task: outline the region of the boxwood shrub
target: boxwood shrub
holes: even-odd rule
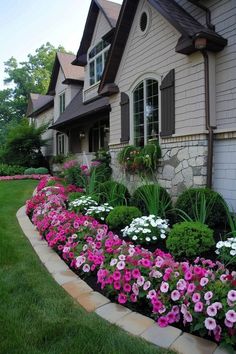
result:
[[[130,206],[118,206],[111,210],[106,219],[106,223],[107,223],[110,229],[115,230],[113,229],[120,230],[129,225],[132,221],[134,219],[142,216],[141,212],[138,208]]]
[[[213,231],[208,226],[203,224],[199,222],[190,222],[186,221],[184,222],[175,224],[169,233],[166,243],[167,248],[171,254],[177,258],[185,257],[193,259],[198,256],[204,255],[204,253],[210,250],[215,244],[213,236]]]
[[[24,173],[25,167],[20,166],[16,165],[10,165],[1,163],[0,166],[0,176],[8,176],[19,175],[23,175]]]

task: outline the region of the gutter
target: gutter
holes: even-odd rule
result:
[[[211,13],[209,9],[205,6],[199,3],[199,0],[187,0],[190,2],[204,11],[205,11],[206,15],[206,24],[208,28],[214,31],[215,30],[215,26],[211,23]]]

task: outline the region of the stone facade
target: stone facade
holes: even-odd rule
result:
[[[161,186],[165,187],[174,200],[184,189],[191,187],[203,187],[206,185],[207,165],[207,140],[206,136],[202,135],[200,136],[194,136],[174,138],[166,140],[163,139],[161,145],[162,153],[162,157],[158,168],[152,179],[158,182]],[[138,175],[132,175],[127,173],[121,169],[117,161],[118,152],[122,149],[121,145],[116,145],[110,146],[110,150],[112,161],[113,176],[115,180],[124,182],[131,192],[137,188],[137,186],[141,184],[142,180]]]

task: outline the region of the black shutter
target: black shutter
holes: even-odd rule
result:
[[[130,112],[129,97],[126,93],[122,92],[121,93],[121,100],[120,104],[121,108],[121,137],[120,142],[125,143],[127,142],[128,144],[130,137]]]
[[[160,87],[161,91],[161,131],[160,135],[164,137],[165,136],[169,136],[175,133],[175,72],[173,68],[165,77],[162,81],[162,83]]]

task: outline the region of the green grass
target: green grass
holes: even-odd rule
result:
[[[101,319],[95,314],[87,313],[69,297],[59,285],[53,280],[40,261],[22,232],[15,216],[16,212],[30,196],[37,182],[29,180],[0,182],[0,353],[9,354],[112,354],[140,354],[165,354],[174,352],[157,348],[141,340],[127,334],[115,326]]]

